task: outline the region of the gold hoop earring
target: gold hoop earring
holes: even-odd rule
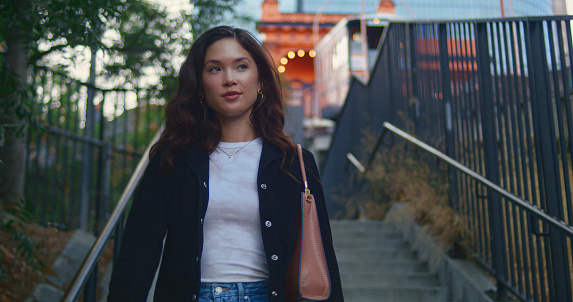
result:
[[[257,102],[261,102],[263,101],[264,97],[263,91],[260,89],[258,89],[257,92]]]

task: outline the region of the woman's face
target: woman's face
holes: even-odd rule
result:
[[[207,105],[214,111],[216,116],[219,120],[248,118],[252,110],[257,98],[257,91],[260,87],[259,82],[257,66],[254,60],[247,50],[242,47],[238,42],[229,38],[220,40],[212,44],[206,51],[205,62],[202,73],[202,84],[203,92]]]

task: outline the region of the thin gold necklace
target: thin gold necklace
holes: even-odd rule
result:
[[[223,147],[220,147],[219,145],[218,149],[229,157],[230,160],[232,157],[233,156],[239,152],[255,140],[257,139],[255,138],[247,143],[241,147],[236,151],[230,154],[223,150]]]

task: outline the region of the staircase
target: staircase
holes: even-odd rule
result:
[[[439,284],[437,274],[430,273],[427,263],[419,260],[417,253],[402,236],[402,234],[383,222],[375,221],[341,220],[343,221],[331,221],[332,233],[346,302],[367,302],[371,301],[382,302],[388,301],[397,302],[419,302],[450,301],[450,290],[446,287]]]

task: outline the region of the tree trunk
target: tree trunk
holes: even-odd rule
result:
[[[3,163],[0,166],[0,204],[4,206],[11,205],[19,202],[24,199],[24,186],[26,170],[26,158],[27,154],[26,141],[27,127],[20,133],[17,131],[19,127],[6,127],[5,140],[0,147],[0,159]],[[27,14],[28,5],[28,1],[24,0],[11,0],[13,6],[17,8],[18,17],[21,22],[21,26],[16,25],[9,29],[6,41],[7,51],[5,55],[8,67],[5,72],[11,73],[17,77],[18,88],[17,91],[24,89],[27,75],[28,47],[27,43],[29,34],[22,26],[26,26],[30,26],[29,14]],[[10,95],[5,99],[4,110],[6,117],[0,121],[3,124],[22,125],[26,126],[26,118],[17,113],[15,109],[24,105],[25,100],[19,92]]]

